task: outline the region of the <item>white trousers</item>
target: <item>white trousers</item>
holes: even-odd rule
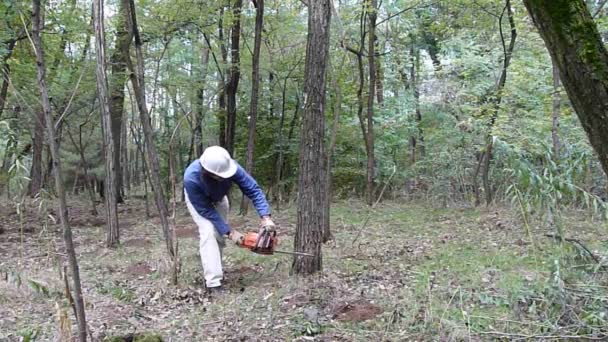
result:
[[[207,288],[220,286],[223,279],[222,261],[223,249],[225,245],[224,237],[219,235],[212,222],[200,215],[193,206],[186,192],[185,198],[188,209],[199,230],[200,248],[200,255],[206,284]],[[229,203],[226,196],[219,202],[215,203],[215,208],[223,219],[227,222],[227,216],[229,209]]]

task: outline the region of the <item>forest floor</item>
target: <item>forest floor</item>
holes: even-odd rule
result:
[[[608,314],[608,278],[603,269],[576,243],[567,242],[562,246],[544,234],[552,233],[531,223],[529,235],[517,214],[509,209],[439,208],[411,203],[385,202],[372,211],[369,222],[362,228],[370,212],[364,204],[354,201],[334,203],[332,211],[333,240],[323,247],[323,272],[317,276],[298,278],[289,275],[291,260],[289,256],[259,256],[228,243],[224,256],[228,293],[220,298],[208,299],[203,288],[196,230],[183,205],[178,205],[177,230],[182,267],[178,286],[169,285],[170,273],[158,218],[147,218],[142,201],[132,201],[120,206],[121,246],[114,250],[105,248],[104,216],[91,217],[83,201],[69,203],[89,326],[94,338],[146,332],[158,333],[167,341],[243,340],[280,341],[339,341],[470,340],[564,338],[575,335],[592,339],[606,339]],[[31,341],[54,340],[76,327],[64,323],[73,316],[66,302],[60,264],[64,251],[59,228],[33,204],[22,210],[21,221],[13,205],[4,204],[0,211],[0,341],[16,341],[28,335]],[[575,238],[587,247],[600,263],[606,263],[606,224],[592,221],[585,212],[573,212],[564,217],[566,235]],[[291,250],[295,228],[295,208],[274,212],[284,250]],[[232,208],[230,222],[238,230],[255,229],[258,223],[254,213],[245,218],[237,216]]]

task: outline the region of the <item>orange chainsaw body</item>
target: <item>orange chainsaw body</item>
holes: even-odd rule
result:
[[[277,237],[272,235],[270,244],[264,247],[257,247],[258,242],[259,234],[255,232],[249,232],[245,234],[242,244],[240,244],[240,247],[249,249],[254,252],[259,254],[272,255],[274,252],[274,248],[278,242]]]

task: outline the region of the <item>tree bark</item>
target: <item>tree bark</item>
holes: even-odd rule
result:
[[[551,132],[552,134],[553,156],[554,161],[558,161],[560,158],[561,143],[559,135],[559,121],[561,109],[561,103],[560,84],[559,71],[554,61],[552,62],[553,80],[553,90],[552,113],[552,128]]]
[[[253,160],[255,144],[255,138],[257,119],[257,112],[259,92],[260,75],[259,74],[260,52],[263,26],[264,6],[264,0],[252,0],[256,8],[255,32],[253,56],[252,57],[252,84],[249,119],[249,130],[247,147],[246,166],[247,173],[253,174]],[[243,194],[240,209],[241,214],[246,215],[248,210],[248,198]]]
[[[121,155],[121,139],[123,127],[123,119],[125,92],[125,86],[128,76],[126,73],[126,59],[129,54],[129,48],[131,43],[132,37],[129,30],[129,20],[127,16],[128,0],[118,0],[118,11],[116,21],[116,46],[110,58],[110,62],[112,74],[110,85],[110,108],[111,126],[113,139],[114,163],[116,171],[115,193],[117,203],[123,203],[123,187]]]
[[[10,66],[8,62],[12,54],[14,48],[16,44],[16,39],[11,39],[6,45],[7,52],[2,58],[3,62],[2,63],[2,67],[0,71],[2,80],[2,84],[0,88],[0,120],[2,117],[5,106],[8,93],[8,88],[10,80]]]
[[[126,64],[131,72],[131,81],[134,91],[140,115],[140,120],[143,128],[145,143],[145,147],[148,157],[148,168],[152,190],[154,194],[155,202],[158,210],[167,250],[173,264],[172,283],[177,283],[178,264],[176,250],[174,246],[173,236],[171,227],[168,221],[168,208],[160,175],[160,165],[157,150],[153,138],[153,131],[145,98],[144,68],[142,48],[142,42],[140,38],[137,22],[134,0],[129,0],[129,9],[131,21],[131,28],[135,43],[137,64],[137,69],[135,69],[129,57]]]
[[[45,79],[45,67],[43,46],[40,31],[43,26],[40,0],[33,0],[32,31],[32,37],[34,48],[36,54],[37,74],[37,82],[40,93],[43,113],[47,123],[46,127],[53,158],[56,191],[59,199],[59,211],[60,219],[63,231],[63,237],[73,282],[73,290],[76,309],[76,315],[78,326],[78,337],[81,342],[86,341],[87,335],[87,327],[78,266],[68,216],[68,211],[62,173],[59,150],[55,140],[55,131],[48,91]]]
[[[376,71],[375,54],[375,45],[376,37],[375,32],[376,28],[377,6],[376,0],[370,0],[369,4],[370,8],[368,15],[369,26],[368,31],[368,66],[369,76],[367,100],[367,186],[367,203],[371,206],[374,200],[375,159],[374,150],[374,124],[373,120],[374,112],[374,103],[376,84],[376,79],[377,75]]]
[[[302,257],[294,256],[292,267],[292,272],[296,274],[310,274],[322,270],[322,254],[321,249],[323,234],[323,221],[325,206],[328,206],[325,191],[326,156],[324,146],[325,119],[324,114],[326,79],[326,70],[329,48],[331,9],[331,0],[310,0],[308,8],[308,32],[305,67],[304,94],[304,114],[301,127],[298,187],[298,198],[297,223],[294,244],[294,249],[314,254],[314,257]]]
[[[608,109],[608,53],[584,0],[524,0],[525,5],[541,35],[559,71],[560,79],[569,97],[593,148],[597,154],[604,171],[608,176],[608,121],[607,117]]]
[[[44,146],[44,136],[45,118],[43,110],[39,110],[35,119],[32,135],[32,158],[29,178],[30,178],[28,189],[28,194],[31,198],[35,196],[40,192],[43,181],[42,154]]]
[[[235,0],[232,10],[233,12],[233,22],[231,30],[231,49],[230,53],[231,57],[229,73],[229,79],[226,88],[226,123],[225,127],[226,131],[225,136],[226,141],[224,146],[229,153],[233,155],[234,150],[236,123],[236,98],[238,86],[240,78],[240,54],[241,14],[242,0]]]
[[[95,42],[97,65],[96,69],[97,89],[100,106],[102,125],[102,131],[104,139],[105,178],[104,187],[104,196],[106,213],[107,229],[107,235],[106,246],[111,248],[116,247],[119,243],[120,237],[117,210],[117,202],[115,181],[117,182],[117,176],[115,160],[114,139],[120,139],[120,136],[114,138],[111,123],[108,93],[108,84],[106,67],[105,62],[105,39],[104,16],[104,5],[103,0],[94,0],[94,20]]]

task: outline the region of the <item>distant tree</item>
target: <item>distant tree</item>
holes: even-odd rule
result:
[[[260,77],[259,73],[260,51],[262,39],[264,8],[264,0],[253,0],[253,3],[256,8],[256,15],[255,30],[254,47],[252,59],[252,82],[249,117],[249,128],[246,158],[246,169],[249,173],[253,173],[253,161],[255,142],[256,127],[258,112],[258,102]],[[240,210],[242,214],[247,214],[248,200],[243,194],[242,198]]]
[[[298,187],[298,199],[297,222],[294,244],[295,250],[313,253],[315,257],[302,257],[294,256],[292,267],[292,272],[298,274],[310,274],[322,270],[322,255],[321,248],[323,236],[323,228],[325,208],[329,204],[325,194],[326,182],[325,174],[327,158],[324,147],[325,119],[324,115],[326,82],[326,70],[329,52],[331,8],[331,0],[311,0],[308,4],[308,33],[306,53],[304,89],[304,110],[301,127]]]
[[[43,9],[40,0],[33,0],[32,19],[32,35],[33,47],[36,55],[37,77],[37,82],[40,93],[42,112],[45,118],[47,134],[48,134],[52,157],[56,192],[59,199],[59,214],[63,232],[63,237],[73,282],[73,290],[75,303],[78,328],[78,338],[80,342],[86,341],[87,335],[87,329],[84,305],[82,294],[78,264],[72,238],[71,228],[69,223],[67,203],[63,180],[59,148],[55,136],[55,127],[53,117],[51,111],[51,105],[45,77],[46,72],[43,45],[40,32],[44,24],[42,19],[44,16],[42,13]]]
[[[129,48],[132,40],[132,36],[130,32],[127,18],[128,0],[119,0],[116,24],[116,41],[114,50],[111,55],[110,60],[112,75],[109,84],[110,88],[109,93],[111,125],[113,140],[113,155],[116,172],[115,193],[117,199],[117,203],[123,203],[123,177],[122,173],[121,152],[124,147],[121,143],[121,136],[125,133],[123,127],[123,118],[125,94],[125,84],[128,79],[127,70],[126,59],[129,54]]]
[[[242,0],[234,0],[232,11],[231,44],[230,55],[229,78],[226,84],[225,91],[226,101],[225,146],[226,150],[233,156],[235,142],[236,120],[236,99],[240,76],[240,47],[241,25],[241,16]]]
[[[131,78],[131,83],[133,87],[144,135],[144,143],[146,153],[147,152],[148,170],[151,186],[159,216],[168,254],[173,264],[172,282],[177,284],[177,275],[178,269],[176,248],[175,248],[172,230],[168,218],[168,209],[167,202],[161,180],[158,152],[154,140],[154,134],[146,102],[144,76],[144,62],[142,48],[143,43],[140,36],[137,21],[136,10],[134,0],[129,0],[129,10],[130,29],[134,39],[136,55],[136,65],[134,66],[130,58],[127,58],[127,65],[130,71]]]
[[[96,68],[97,92],[100,106],[102,125],[102,130],[104,138],[105,168],[104,194],[107,228],[107,238],[106,245],[109,247],[116,247],[119,243],[120,239],[118,219],[116,189],[115,182],[118,182],[114,156],[115,148],[114,140],[121,138],[113,136],[112,123],[110,113],[108,93],[108,84],[105,60],[105,32],[104,23],[103,0],[97,0],[94,17],[95,44],[97,63]]]

